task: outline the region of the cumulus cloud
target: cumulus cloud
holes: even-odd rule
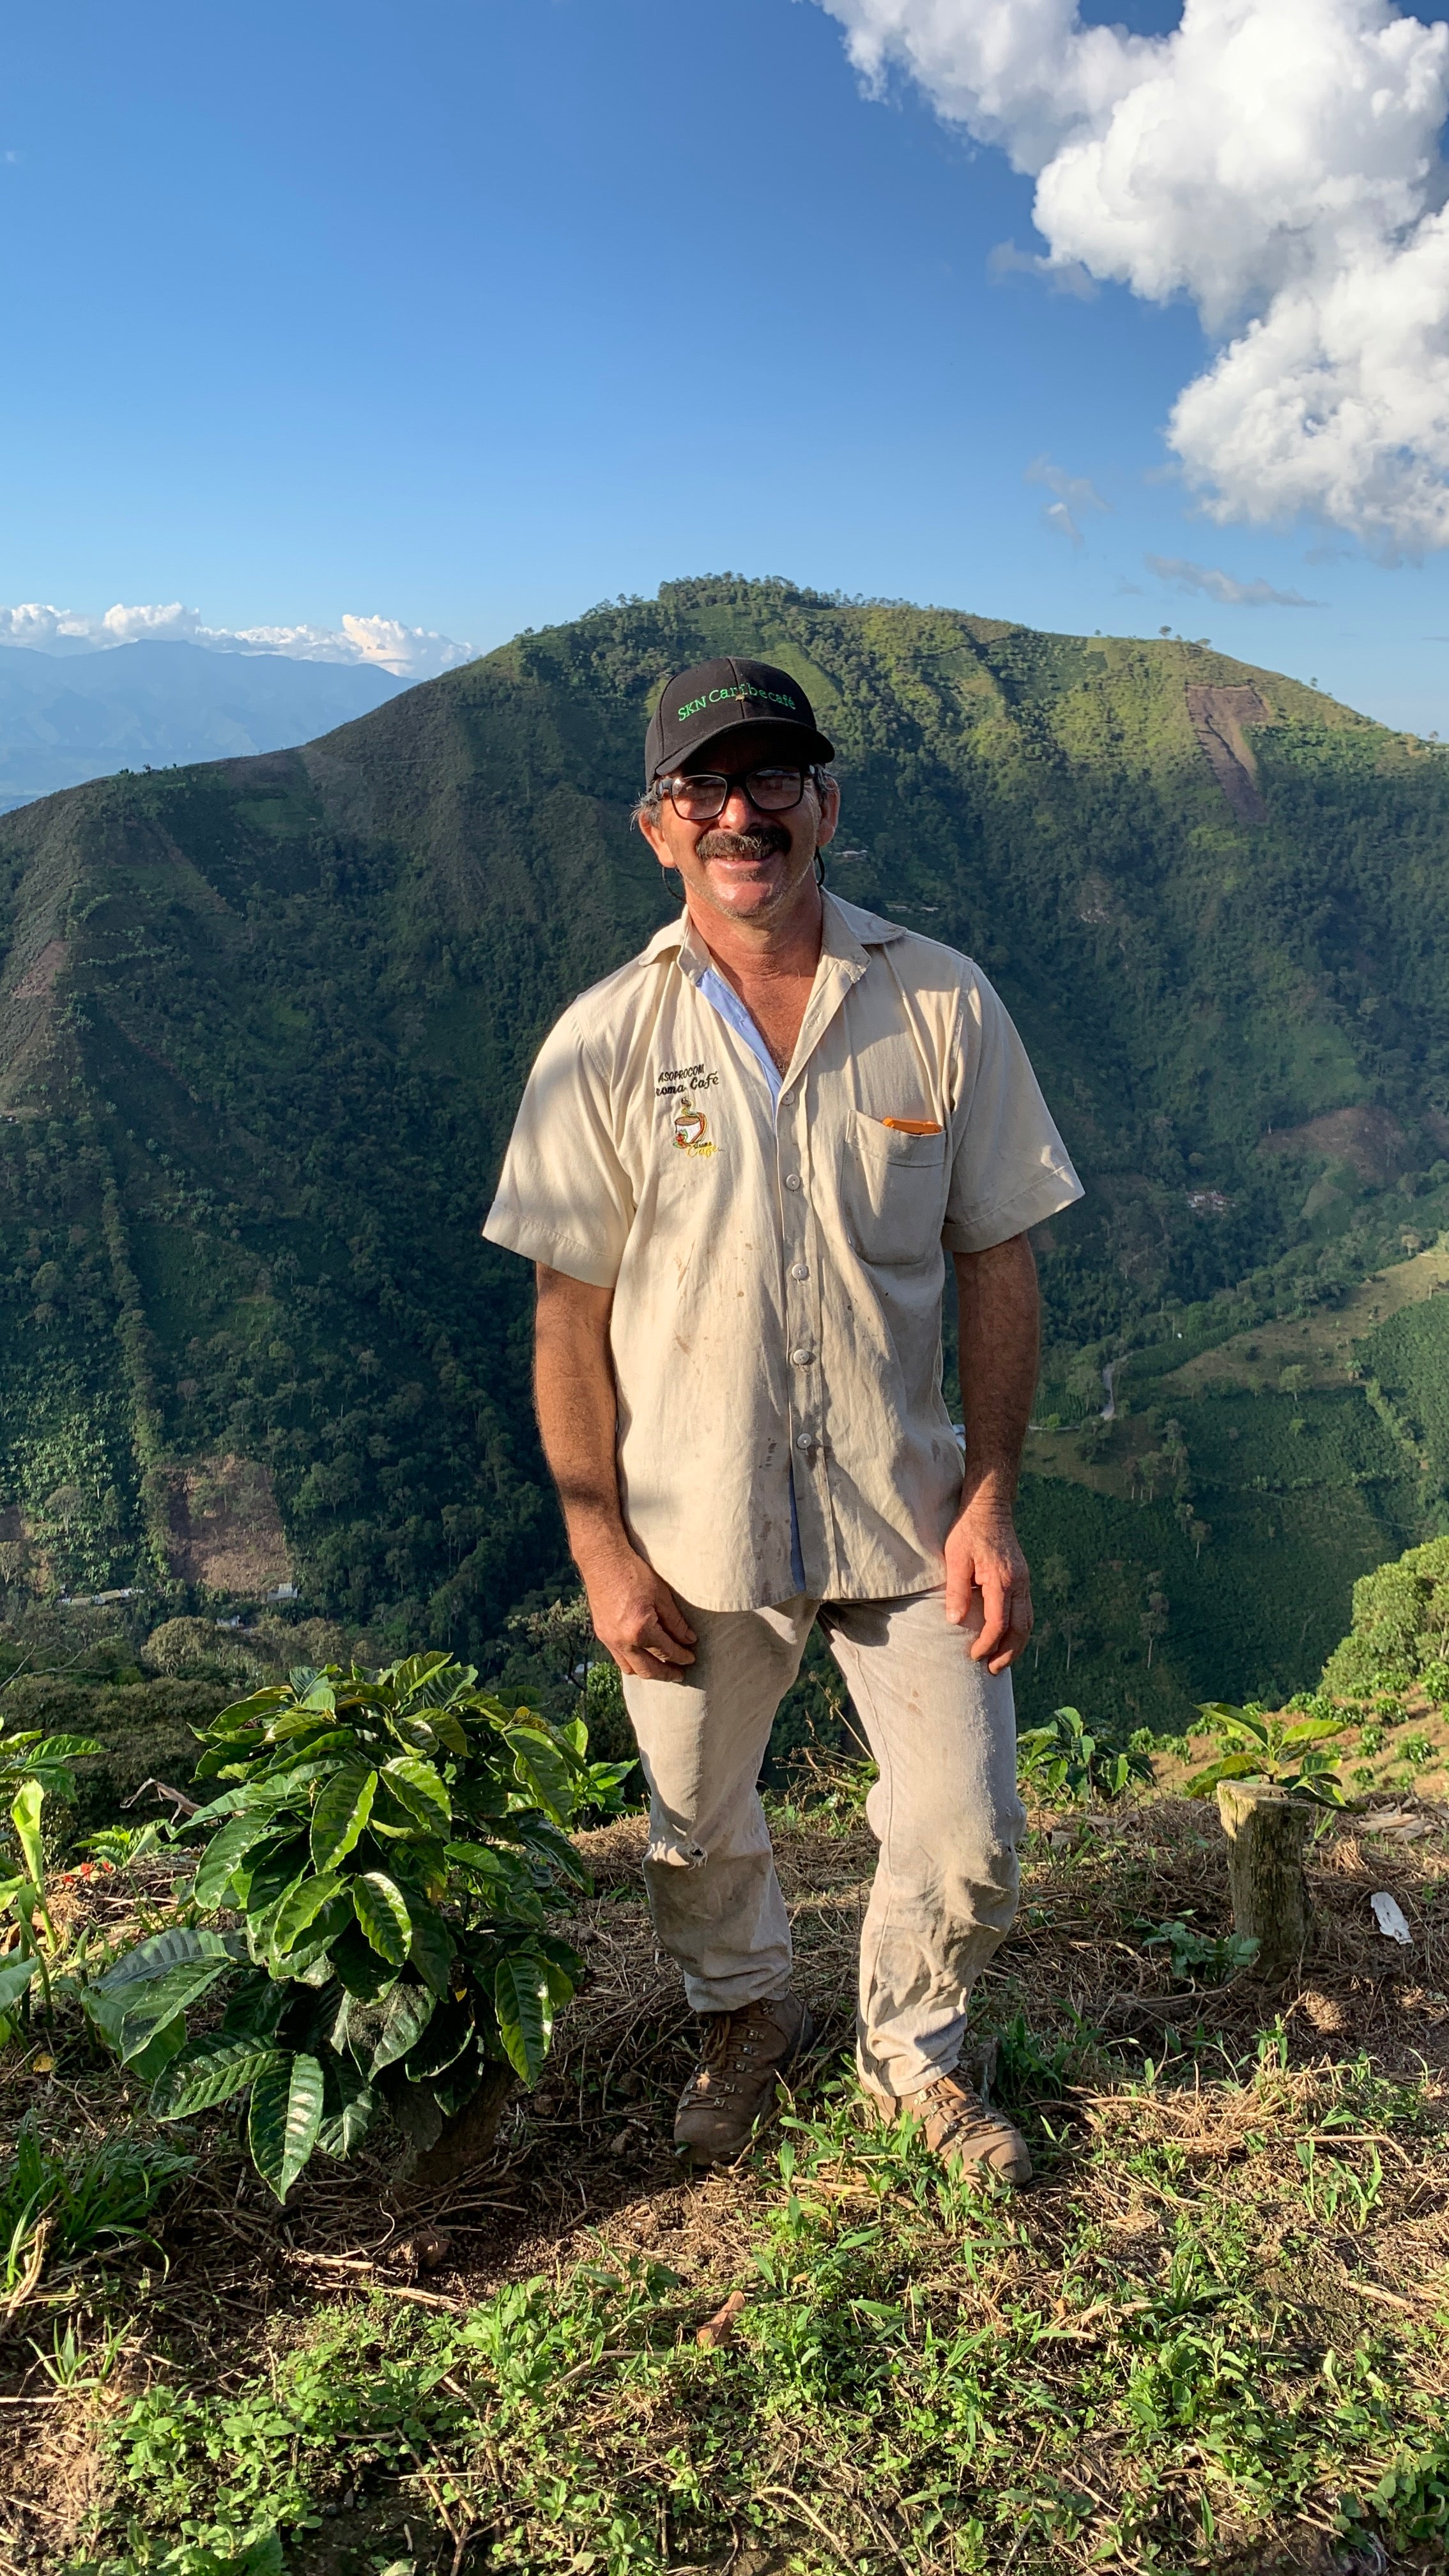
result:
[[[1308,608],[1324,605],[1296,591],[1275,588],[1261,577],[1245,583],[1221,570],[1188,560],[1147,553],[1143,558],[1146,568],[1181,593],[1202,595],[1224,606],[1270,606]]]
[[[997,147],[1036,182],[1034,213],[1050,268],[1078,268],[1156,302],[1187,295],[1224,346],[1173,405],[1168,439],[1210,516],[1259,524],[1315,513],[1388,557],[1449,545],[1449,185],[1436,139],[1449,111],[1449,27],[1403,14],[1384,0],[1185,0],[1180,27],[1158,38],[1082,23],[1073,0],[817,0],[844,28],[850,57],[877,90],[895,65],[917,80],[942,116]]]
[[[260,626],[238,630],[207,626],[197,611],[175,602],[168,604],[116,605],[99,615],[36,602],[0,608],[0,645],[19,645],[54,653],[106,649],[142,640],[181,641],[224,652],[273,653],[296,659],[373,665],[414,681],[439,673],[471,658],[471,647],[440,634],[381,617],[344,614],[339,630],[310,625]]]
[[[1046,485],[1057,497],[1042,510],[1043,522],[1055,533],[1061,534],[1077,548],[1085,541],[1078,519],[1089,511],[1104,512],[1110,508],[1088,479],[1072,476],[1043,454],[1025,470],[1024,481]]]

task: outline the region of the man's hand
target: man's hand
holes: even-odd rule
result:
[[[1014,1529],[1012,1507],[1037,1374],[1039,1305],[1034,1261],[1028,1236],[1021,1234],[974,1254],[955,1254],[960,1324],[960,1373],[965,1413],[965,1449],[962,1509],[945,1545],[947,1618],[970,1634],[972,1659],[986,1663],[993,1674],[1006,1670],[1023,1650],[1033,1628],[1029,1572]]]
[[[644,1678],[677,1682],[695,1660],[696,1635],[681,1613],[667,1584],[627,1545],[603,1565],[590,1562],[584,1577],[593,1631],[623,1672]]]
[[[666,1583],[643,1561],[631,1543],[621,1514],[616,1455],[617,1396],[608,1341],[612,1291],[539,1265],[535,1337],[535,1396],[544,1450],[557,1485],[573,1556],[584,1582],[595,1634],[624,1672],[642,1678],[677,1680],[694,1659],[695,1636]]]
[[[962,1513],[945,1540],[947,1621],[964,1627],[971,1639],[971,1659],[986,1662],[992,1674],[1003,1672],[1017,1659],[1030,1637],[1033,1621],[1029,1569],[1015,1533],[1011,1512],[998,1503],[978,1496]]]

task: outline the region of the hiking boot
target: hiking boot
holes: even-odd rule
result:
[[[758,2000],[735,2010],[701,2016],[703,2035],[700,2061],[679,2099],[674,2128],[675,2150],[697,2167],[733,2161],[747,2145],[760,2118],[773,2104],[779,2079],[815,2034],[811,2016],[800,1998],[790,1995]]]
[[[862,2087],[877,2119],[887,2123],[908,2112],[920,2123],[928,2146],[947,2168],[968,2180],[984,2172],[1013,2187],[1030,2181],[1032,2170],[1027,2144],[1015,2127],[954,2072],[899,2100],[879,2093],[872,2087]]]

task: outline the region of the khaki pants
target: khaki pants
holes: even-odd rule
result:
[[[622,1678],[652,1802],[644,1871],[657,1938],[682,1969],[690,2005],[709,2013],[784,1994],[791,1980],[792,1940],[756,1783],[776,1710],[795,1676],[817,1615],[881,1771],[865,1810],[881,1849],[862,1935],[857,2032],[861,2079],[895,2098],[917,2090],[957,2064],[970,1987],[1013,1923],[1018,1887],[1017,1845],[1025,1820],[1016,1787],[1012,1681],[970,1661],[965,1633],[947,1624],[940,1589],[893,1600],[824,1604],[802,1597],[775,1608],[724,1614],[680,1604],[697,1635],[696,1661],[679,1683]]]

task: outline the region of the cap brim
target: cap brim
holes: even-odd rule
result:
[[[834,746],[817,728],[795,724],[786,718],[752,716],[747,719],[737,718],[683,750],[659,763],[653,773],[654,777],[677,773],[681,762],[697,763],[718,745],[725,743],[746,724],[752,729],[778,736],[781,753],[790,748],[808,764],[829,764],[835,757]]]

